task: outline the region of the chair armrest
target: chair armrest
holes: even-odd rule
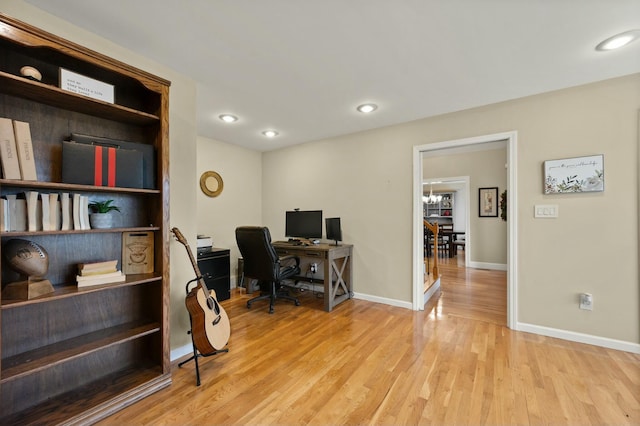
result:
[[[285,256],[281,256],[278,260],[280,264],[287,261],[294,260],[297,267],[298,266],[300,265],[300,259],[298,256],[294,255],[286,255]]]

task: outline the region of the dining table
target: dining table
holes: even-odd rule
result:
[[[439,233],[443,238],[447,238],[448,244],[448,253],[450,258],[457,256],[457,245],[452,243],[460,236],[464,236],[466,233],[466,231],[457,231],[453,230],[439,229]]]

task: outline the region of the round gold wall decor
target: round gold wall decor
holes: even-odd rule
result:
[[[217,172],[211,171],[206,171],[201,175],[200,180],[200,187],[204,194],[210,197],[217,197],[222,192],[224,184],[221,176]]]

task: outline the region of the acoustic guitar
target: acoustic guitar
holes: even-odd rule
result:
[[[230,323],[227,314],[222,306],[218,303],[215,291],[207,288],[187,241],[178,228],[174,227],[172,231],[178,241],[184,245],[192,265],[197,277],[197,285],[190,290],[186,298],[185,303],[191,317],[192,337],[197,350],[202,354],[209,354],[221,349],[227,344],[230,336]]]

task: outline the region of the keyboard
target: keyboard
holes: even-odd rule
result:
[[[279,244],[294,245],[298,246],[304,244],[299,240],[290,239],[288,240],[275,241],[274,243]]]

